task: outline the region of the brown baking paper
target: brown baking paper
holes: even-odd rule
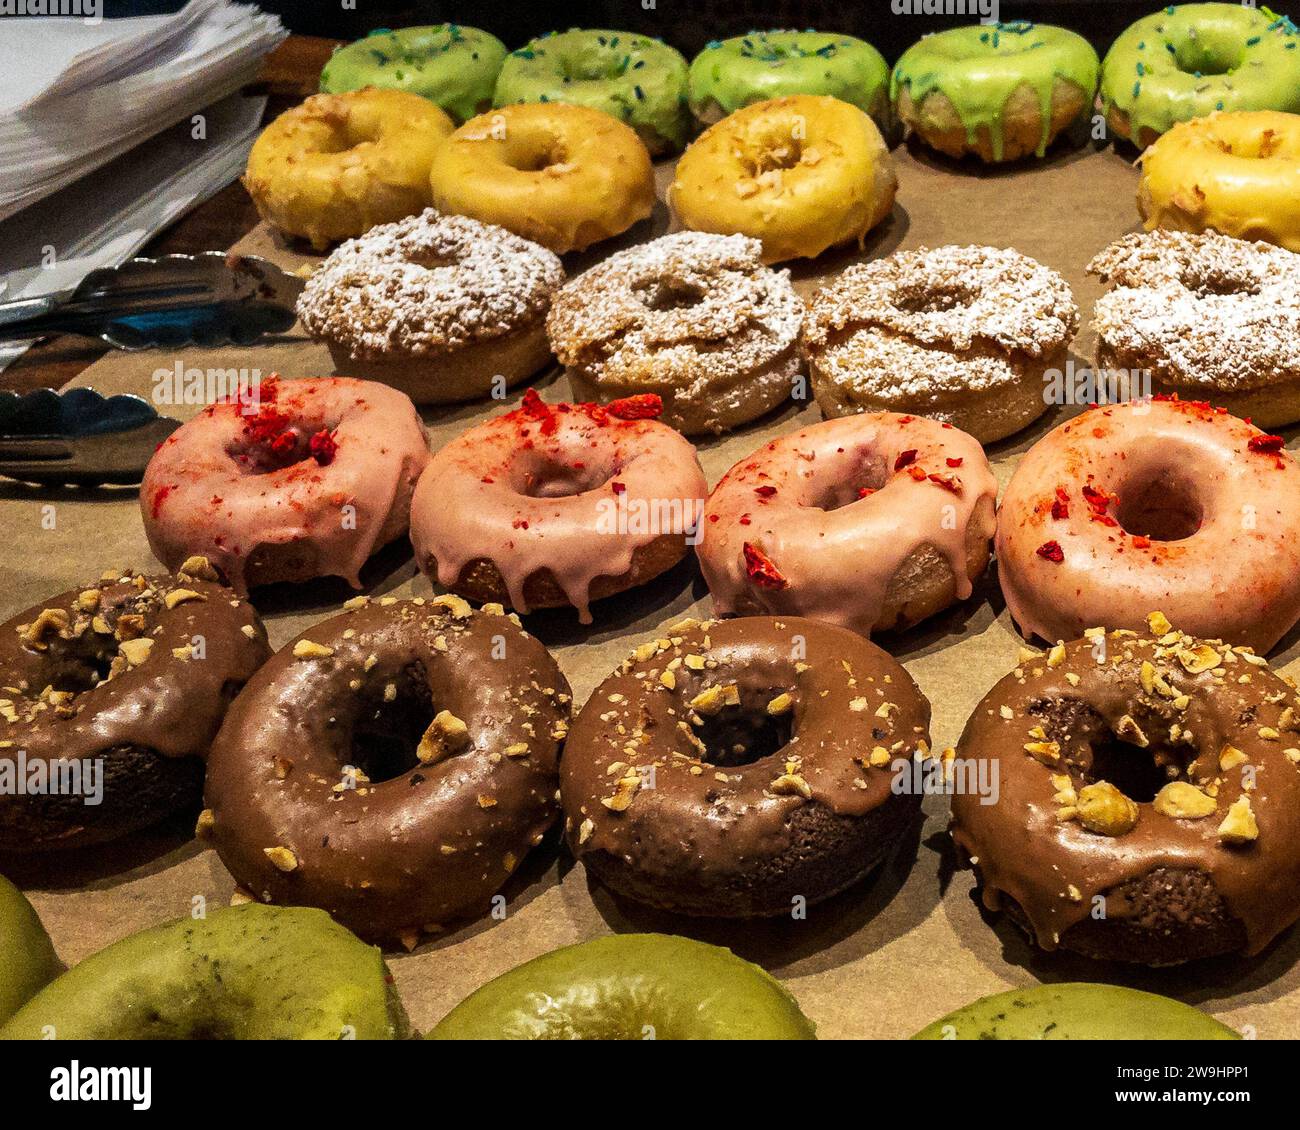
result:
[[[505,917],[471,922],[389,959],[414,1025],[425,1029],[486,980],[552,948],[611,932],[665,930],[725,945],[783,978],[824,1037],[904,1038],[939,1016],[982,995],[1045,980],[1110,980],[1178,997],[1268,1039],[1300,1033],[1300,931],[1292,931],[1257,959],[1229,958],[1166,971],[1135,970],[1033,951],[1013,924],[980,912],[969,872],[955,869],[946,834],[947,799],[934,795],[925,800],[926,823],[880,874],[809,912],[806,921],[707,923],[678,919],[617,901],[553,842],[536,851],[509,886]],[[1093,253],[1135,226],[1135,172],[1125,155],[1086,149],[998,172],[957,166],[899,147],[900,192],[891,220],[871,235],[864,252],[830,254],[792,270],[804,294],[857,259],[925,245],[974,243],[1013,247],[1060,271],[1071,284],[1086,323],[1073,352],[1076,366],[1090,363],[1093,344],[1087,321],[1101,287],[1082,270]],[[235,886],[214,852],[191,839],[191,813],[170,827],[78,856],[0,861],[0,868],[28,891],[64,960],[71,964],[128,933],[189,913],[196,898],[224,906]],[[0,487],[4,617],[117,566],[158,569],[144,538],[134,490],[50,491],[3,483]],[[975,703],[1014,665],[1019,645],[990,568],[971,600],[908,633],[878,640],[906,665],[932,704],[935,748],[954,744]],[[525,625],[555,652],[580,704],[631,648],[687,614],[708,615],[710,603],[693,560],[652,584],[595,606],[595,626],[583,629],[570,611],[530,615]],[[103,392],[150,395],[154,370],[175,367],[255,369],[291,377],[331,372],[326,349],[295,335],[255,347],[108,355],[78,380]],[[261,592],[257,601],[276,647],[337,608],[351,592],[340,581]],[[815,406],[791,406],[770,419],[698,446],[710,484],[763,441],[819,419]],[[416,571],[407,548],[399,544],[373,560],[366,574],[369,593],[428,595],[432,585]],[[425,412],[435,448],[503,407],[487,403]],[[1031,429],[989,451],[1003,486],[1023,451],[1072,409],[1054,409]],[[235,247],[294,268],[311,261],[260,227]],[[661,203],[652,221],[566,265],[572,273],[610,251],[664,232],[668,217]],[[569,398],[564,378],[538,381],[547,400]],[[1274,659],[1294,667],[1297,634],[1290,634]],[[659,167],[661,199],[672,168]],[[194,406],[163,411],[189,416]]]

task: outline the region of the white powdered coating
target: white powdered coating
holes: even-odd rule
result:
[[[872,326],[855,332],[842,341],[822,348],[817,359],[818,375],[844,388],[850,397],[884,403],[897,401],[902,410],[927,414],[924,404],[973,390],[987,390],[1019,382],[1020,373],[999,350],[957,354],[921,345]]]
[[[761,243],[748,237],[681,231],[611,256],[565,286],[556,297],[546,324],[552,348],[563,364],[579,369],[597,385],[606,380],[619,385],[640,381],[677,388],[687,395],[701,394],[713,383],[726,384],[776,361],[796,347],[805,307],[790,283],[789,271],[775,271],[761,263]]]
[[[948,246],[901,252],[887,258],[852,266],[813,298],[805,333],[809,346],[818,348],[842,332],[872,326],[951,351],[967,351],[981,342],[1040,358],[1066,345],[1078,327],[1078,311],[1067,283],[1059,274],[1015,250],[976,246]]]
[[[563,266],[555,254],[502,228],[427,208],[422,214],[371,229],[366,235],[341,244],[309,279],[297,303],[297,313],[311,336],[343,346],[355,360],[373,360],[396,353],[420,355],[504,337],[527,327],[545,315],[553,294],[564,281]]]
[[[1125,236],[1097,255],[1087,269],[1113,287],[1095,306],[1093,325],[1102,343],[1121,358],[1152,369],[1169,383],[1204,387],[1207,391],[1253,389],[1300,375],[1300,255],[1269,244],[1241,240],[1210,231],[1198,233],[1159,230]]]

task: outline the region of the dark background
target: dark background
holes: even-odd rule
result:
[[[556,5],[537,0],[355,0],[355,9],[344,9],[342,0],[258,0],[262,8],[279,14],[291,32],[355,40],[376,27],[394,27],[454,21],[494,32],[511,50],[541,32],[572,27],[603,27],[658,35],[691,56],[709,41],[759,28],[808,27],[855,34],[874,44],[891,62],[924,33],[975,21],[973,16],[896,15],[889,0],[613,0],[567,0]],[[1000,15],[1003,20],[1021,19],[1060,24],[1088,37],[1101,53],[1130,22],[1161,7],[1158,0],[1002,0]],[[107,16],[176,10],[182,0],[104,0]]]

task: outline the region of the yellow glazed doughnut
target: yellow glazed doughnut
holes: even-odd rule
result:
[[[1300,115],[1273,110],[1221,112],[1177,124],[1148,148],[1141,159],[1143,173],[1138,192],[1138,207],[1148,230],[1162,228],[1194,232],[1210,229],[1242,239],[1266,241],[1300,253]]]
[[[655,200],[653,171],[649,154],[633,129],[609,115],[587,107],[558,103],[523,103],[509,105],[475,117],[456,130],[435,159],[430,180],[435,207],[497,225],[558,253],[581,249],[618,234],[651,214]]]
[[[765,262],[816,256],[828,248],[856,240],[860,245],[867,232],[890,214],[898,185],[893,161],[875,123],[861,109],[829,96],[796,95],[755,103],[720,120],[701,135],[680,158],[668,199],[674,213],[684,228],[723,234],[741,234],[761,240]]]
[[[319,251],[332,243],[364,234],[369,228],[420,212],[430,204],[428,178],[435,151],[454,128],[452,120],[431,101],[406,92],[366,88],[348,93],[315,95],[276,118],[257,139],[250,153],[244,183],[262,217],[288,235],[304,237]]]

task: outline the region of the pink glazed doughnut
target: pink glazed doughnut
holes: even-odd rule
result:
[[[1028,451],[1011,479],[1000,507],[997,538],[1000,583],[1010,613],[1023,633],[1051,641],[1076,639],[1088,628],[1148,630],[1148,614],[1158,611],[1188,634],[1267,652],[1300,619],[1300,467],[1282,448],[1282,440],[1206,403],[1160,398],[1092,409],[1053,430]]]
[[[255,403],[232,400],[211,404],[162,443],[147,466],[139,494],[145,529],[153,554],[174,572],[190,555],[205,555],[241,596],[257,585],[338,575],[360,588],[359,572],[371,554],[407,530],[411,493],[429,458],[426,431],[409,397],[382,384],[344,378],[316,378],[281,382],[275,375],[260,384]]]
[[[584,623],[591,623],[590,602],[644,584],[685,557],[687,534],[695,529],[708,488],[693,447],[681,434],[654,418],[663,410],[660,396],[646,393],[607,404],[547,404],[530,388],[519,408],[468,430],[437,453],[420,479],[412,503],[411,532],[417,563],[429,576],[452,591],[478,601],[501,603],[524,613],[534,608],[573,606]]]
[[[973,582],[986,569],[994,527],[995,480],[980,443],[967,433],[931,419],[885,412],[848,416],[820,423],[772,442],[731,468],[707,501],[697,554],[718,614],[785,614],[806,616],[852,629],[861,634],[908,627],[971,595]]]

